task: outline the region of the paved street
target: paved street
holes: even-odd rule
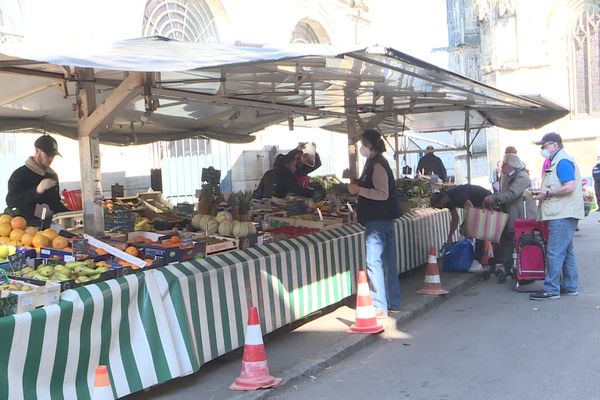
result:
[[[474,287],[442,304],[423,316],[393,332],[388,331],[377,341],[327,369],[281,390],[272,391],[268,397],[274,399],[308,399],[329,398],[352,399],[368,398],[387,399],[459,400],[470,399],[600,399],[600,280],[598,276],[600,228],[600,213],[594,213],[580,224],[580,231],[576,233],[576,249],[580,271],[581,294],[577,297],[563,297],[556,301],[535,302],[528,299],[528,294],[513,293],[507,284],[499,285],[493,279]],[[539,288],[542,283],[536,283],[531,289]]]

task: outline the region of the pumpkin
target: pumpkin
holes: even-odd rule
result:
[[[208,231],[209,236],[218,232],[219,225],[218,221],[214,218],[213,217],[209,217],[206,221],[206,228]]]
[[[222,211],[218,213],[217,212],[216,219],[219,223],[222,223],[227,220],[230,221],[232,220],[232,215],[230,212],[226,211]]]
[[[233,231],[233,224],[227,219],[225,220],[219,224],[218,231],[219,235],[224,236],[231,236]]]
[[[234,223],[232,232],[234,237],[238,238],[247,236],[248,234],[248,226],[246,223],[239,222],[235,223]]]
[[[203,214],[196,214],[192,219],[191,224],[194,228],[204,230],[206,227],[206,222],[207,220],[210,216]]]

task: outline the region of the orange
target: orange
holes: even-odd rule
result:
[[[126,248],[125,252],[133,256],[137,257],[139,254],[139,253],[136,247],[132,246],[130,246]]]
[[[101,255],[106,255],[107,253],[104,249],[100,248],[96,248],[95,250],[96,254]]]
[[[27,232],[22,235],[20,240],[23,245],[26,246],[31,246],[34,235]]]
[[[33,237],[32,241],[32,245],[37,248],[49,246],[50,242],[48,238],[45,236],[41,234],[37,234]]]
[[[12,230],[12,228],[10,224],[8,223],[0,223],[0,236],[8,237],[10,234]]]
[[[64,247],[62,250],[66,252],[72,252],[73,250],[72,248],[67,246],[68,247]]]
[[[26,233],[21,229],[13,229],[10,234],[9,237],[11,241],[20,241],[22,236]]]
[[[10,242],[10,238],[6,236],[1,236],[0,239],[0,244],[8,244]]]
[[[19,229],[24,230],[27,226],[27,222],[24,218],[20,216],[16,216],[10,221],[11,227],[14,229]]]
[[[136,236],[130,241],[133,243],[144,243],[146,240],[147,239],[142,236]]]
[[[177,243],[177,244],[181,243],[181,240],[179,236],[177,235],[173,235],[172,237],[171,235],[170,241],[173,243]]]
[[[32,235],[33,237],[38,231],[38,229],[32,226],[29,226],[24,229],[26,233],[28,233]]]
[[[153,260],[151,259],[144,259],[144,260],[146,264],[146,266],[151,266],[153,262]]]
[[[2,224],[7,223],[5,224],[10,224],[11,220],[12,220],[12,216],[8,214],[3,214],[1,215],[0,216],[0,223]]]
[[[58,235],[58,234],[55,230],[51,228],[48,228],[41,232],[42,235],[47,237],[50,241],[54,240]]]
[[[56,236],[52,241],[52,247],[58,249],[63,249],[69,245],[67,238],[60,236]]]

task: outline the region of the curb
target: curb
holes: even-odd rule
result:
[[[321,354],[318,359],[308,359],[296,365],[296,367],[283,373],[275,374],[284,380],[276,389],[287,388],[292,386],[303,378],[309,377],[337,363],[345,358],[379,339],[380,334],[354,335],[349,334],[346,339],[333,346],[330,351]],[[417,305],[413,304],[410,310],[404,311],[383,321],[384,327],[389,328],[393,324],[407,324],[428,311],[432,308],[465,291],[483,280],[480,273],[472,274],[461,282],[449,289],[449,294],[442,296],[420,296]],[[246,400],[251,399],[267,399],[277,395],[277,391],[266,390],[254,392],[247,392],[231,398]]]

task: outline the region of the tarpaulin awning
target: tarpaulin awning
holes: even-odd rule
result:
[[[98,46],[80,45],[76,46],[40,47],[25,42],[15,45],[8,43],[0,45],[0,131],[19,130],[42,130],[77,139],[78,119],[75,95],[78,84],[87,79],[94,84],[97,105],[107,100],[114,91],[133,89],[135,84],[121,88],[122,84],[130,74],[144,73],[143,83],[126,104],[111,113],[99,135],[101,142],[112,144],[137,144],[199,136],[231,142],[253,141],[251,134],[268,126],[300,117],[321,119],[325,128],[344,131],[347,118],[355,119],[361,127],[391,126],[398,115],[406,117],[407,128],[419,132],[442,131],[464,128],[465,110],[469,110],[470,127],[493,126],[521,130],[539,127],[566,115],[569,111],[544,99],[517,96],[474,81],[388,48],[374,48],[344,51],[321,45],[291,45],[283,47],[189,43],[160,38],[145,38]],[[81,68],[87,68],[94,73],[82,80]]]

